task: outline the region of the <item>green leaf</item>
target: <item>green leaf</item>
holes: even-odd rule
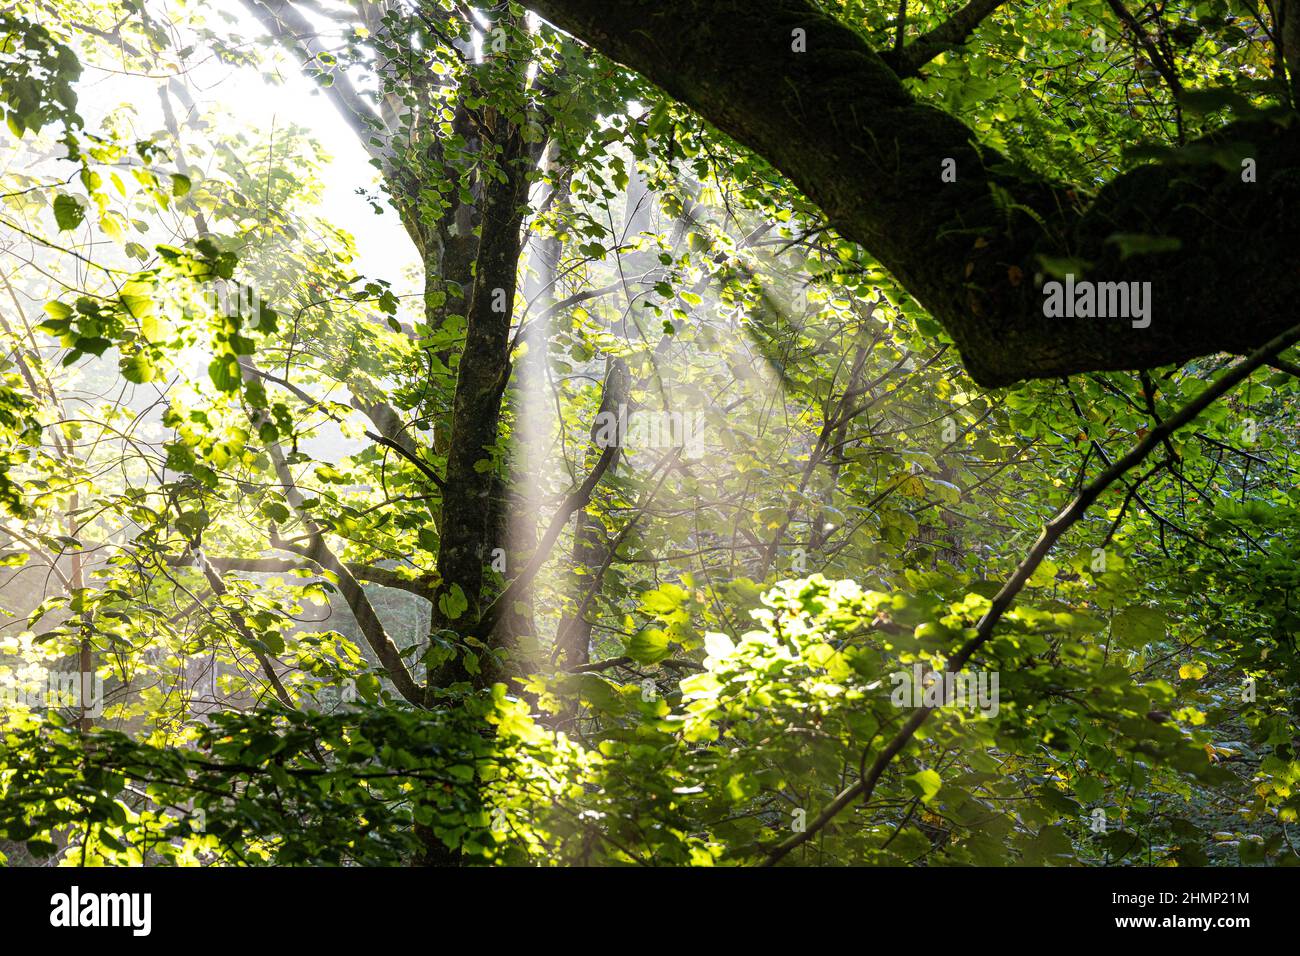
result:
[[[929,804],[941,788],[943,780],[935,770],[923,770],[904,778],[905,785],[915,794],[920,797],[923,804]]]
[[[66,231],[74,229],[81,224],[84,218],[84,210],[80,203],[73,197],[67,194],[61,194],[56,197],[53,205],[54,213],[59,230]]]
[[[1111,623],[1112,636],[1123,646],[1134,647],[1162,639],[1165,635],[1167,620],[1163,611],[1157,609],[1140,606],[1131,606],[1116,614]]]
[[[451,588],[440,595],[438,599],[438,606],[445,620],[452,621],[459,619],[468,608],[468,600],[459,584],[452,584]]]
[[[642,664],[655,664],[669,655],[669,642],[667,633],[657,628],[643,628],[625,642],[624,653],[635,661]]]
[[[1094,777],[1080,777],[1075,782],[1074,787],[1075,793],[1082,802],[1091,804],[1100,800],[1104,793],[1103,783]]]
[[[154,380],[157,374],[156,369],[145,352],[138,352],[133,355],[122,358],[119,364],[122,376],[129,382],[136,384],[142,384]]]
[[[290,517],[290,512],[286,505],[279,502],[271,501],[264,503],[261,507],[262,513],[271,520],[278,524],[282,524],[288,521]]]
[[[228,355],[218,357],[211,362],[208,369],[209,375],[214,384],[223,392],[233,392],[238,389],[242,379],[240,373],[238,363],[234,356]]]

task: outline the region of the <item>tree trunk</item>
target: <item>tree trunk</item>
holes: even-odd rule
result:
[[[479,243],[467,312],[466,342],[460,358],[447,459],[438,559],[440,582],[434,603],[434,627],[456,630],[477,621],[481,607],[484,570],[497,539],[498,523],[493,520],[497,443],[503,394],[510,374],[509,344],[528,177],[528,153],[519,130],[502,117],[495,115],[493,143],[501,177],[484,176]],[[478,685],[488,682],[487,662],[477,669],[460,655],[429,676],[435,686],[466,680]]]

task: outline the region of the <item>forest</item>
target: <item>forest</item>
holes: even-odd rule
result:
[[[1300,432],[1300,0],[6,0],[0,12],[0,826],[0,864],[10,867],[1266,867],[1300,864]]]

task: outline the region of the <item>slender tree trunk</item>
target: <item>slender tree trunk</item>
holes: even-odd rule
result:
[[[590,663],[590,638],[593,624],[588,610],[582,609],[589,590],[601,587],[597,573],[607,560],[609,544],[599,522],[590,516],[585,507],[576,513],[572,558],[571,599],[574,603],[574,611],[563,616],[557,630],[555,656],[560,668],[570,668]],[[593,446],[601,429],[601,417],[607,413],[618,417],[620,406],[626,406],[629,400],[630,378],[626,363],[621,359],[611,359],[608,365],[601,406],[591,429]],[[610,472],[617,466],[616,457],[609,467]]]

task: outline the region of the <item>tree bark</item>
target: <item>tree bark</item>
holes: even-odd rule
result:
[[[510,374],[509,342],[528,179],[528,151],[518,128],[496,115],[499,177],[485,176],[479,243],[468,306],[466,340],[460,359],[447,460],[438,564],[441,581],[434,611],[435,626],[459,629],[478,621],[485,568],[497,536],[493,453],[496,447],[503,394]],[[486,675],[471,675],[459,657],[430,679],[438,684],[462,680],[482,681]],[[469,607],[454,616],[448,613],[454,589],[458,587]]]

